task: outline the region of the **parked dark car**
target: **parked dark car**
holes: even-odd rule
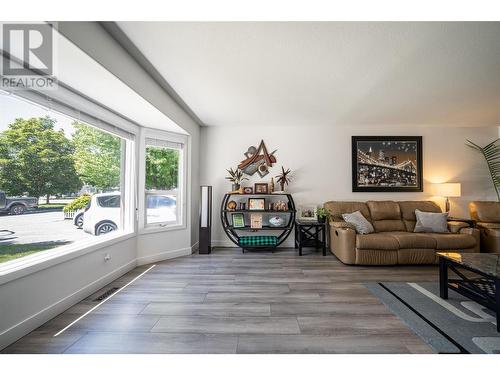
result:
[[[12,215],[19,215],[24,213],[30,209],[36,209],[38,206],[38,199],[31,197],[7,197],[4,191],[0,191],[0,213],[9,213]]]

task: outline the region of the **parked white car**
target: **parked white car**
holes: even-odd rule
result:
[[[120,229],[121,222],[120,217],[120,192],[113,192],[109,193],[101,193],[93,195],[89,204],[84,210],[83,215],[78,218],[78,213],[75,215],[74,224],[78,226],[81,224],[85,232],[98,236]],[[171,222],[176,220],[176,200],[174,196],[152,195],[147,197],[147,223]]]
[[[85,209],[79,209],[74,215],[73,219],[73,223],[78,229],[82,229],[83,227],[83,216],[85,212]]]
[[[111,193],[101,193],[93,195],[89,204],[85,209],[83,216],[83,228],[85,232],[98,236],[112,232],[120,228],[121,223],[120,212],[120,192],[113,192]]]

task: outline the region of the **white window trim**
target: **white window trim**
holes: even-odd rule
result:
[[[121,204],[122,230],[108,235],[104,238],[93,238],[75,243],[54,248],[0,264],[0,285],[69,260],[101,249],[128,239],[138,235],[135,213],[137,205],[137,191],[135,182],[137,173],[136,169],[137,161],[137,141],[140,131],[138,126],[112,113],[105,108],[65,88],[61,88],[53,93],[62,96],[66,95],[70,99],[67,106],[57,98],[57,107],[53,105],[52,99],[46,95],[33,91],[21,91],[13,94],[17,97],[28,101],[35,105],[38,105],[74,118],[102,130],[122,138],[122,145],[126,145],[125,149],[122,148],[122,168],[120,187],[122,200]],[[92,115],[85,118],[75,108],[86,108]],[[116,121],[113,125],[98,119],[108,117]],[[80,114],[80,118],[76,115]],[[95,113],[96,117],[92,117]]]
[[[139,212],[138,218],[139,230],[139,234],[144,234],[187,229],[187,196],[188,198],[187,190],[188,162],[187,158],[188,152],[188,136],[149,128],[142,128],[140,136],[139,171],[139,181],[138,196],[141,198],[138,200]],[[177,194],[178,200],[182,203],[178,209],[181,218],[172,225],[167,222],[146,224],[146,200],[145,177],[146,172],[145,168],[146,160],[146,139],[157,139],[161,141],[178,143],[182,144],[180,150],[179,166],[180,176]]]

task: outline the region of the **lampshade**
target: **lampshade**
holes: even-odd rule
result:
[[[460,197],[461,195],[461,184],[459,183],[440,183],[438,184],[434,184],[434,194],[438,196],[445,197]]]

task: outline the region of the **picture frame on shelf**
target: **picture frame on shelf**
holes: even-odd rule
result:
[[[265,210],[265,199],[263,198],[249,198],[248,201],[248,210]]]
[[[262,214],[251,214],[250,217],[250,225],[252,229],[261,229],[262,227]]]
[[[316,210],[316,206],[312,205],[303,205],[305,206],[300,206],[299,210],[298,217],[299,220],[312,221],[316,221],[317,219]]]
[[[232,223],[234,228],[244,228],[245,226],[244,214],[242,213],[233,213],[231,217],[232,217]]]
[[[254,190],[255,194],[268,194],[269,192],[269,187],[268,183],[255,183],[254,186]]]
[[[253,188],[251,187],[244,187],[243,190],[243,194],[253,194]]]

